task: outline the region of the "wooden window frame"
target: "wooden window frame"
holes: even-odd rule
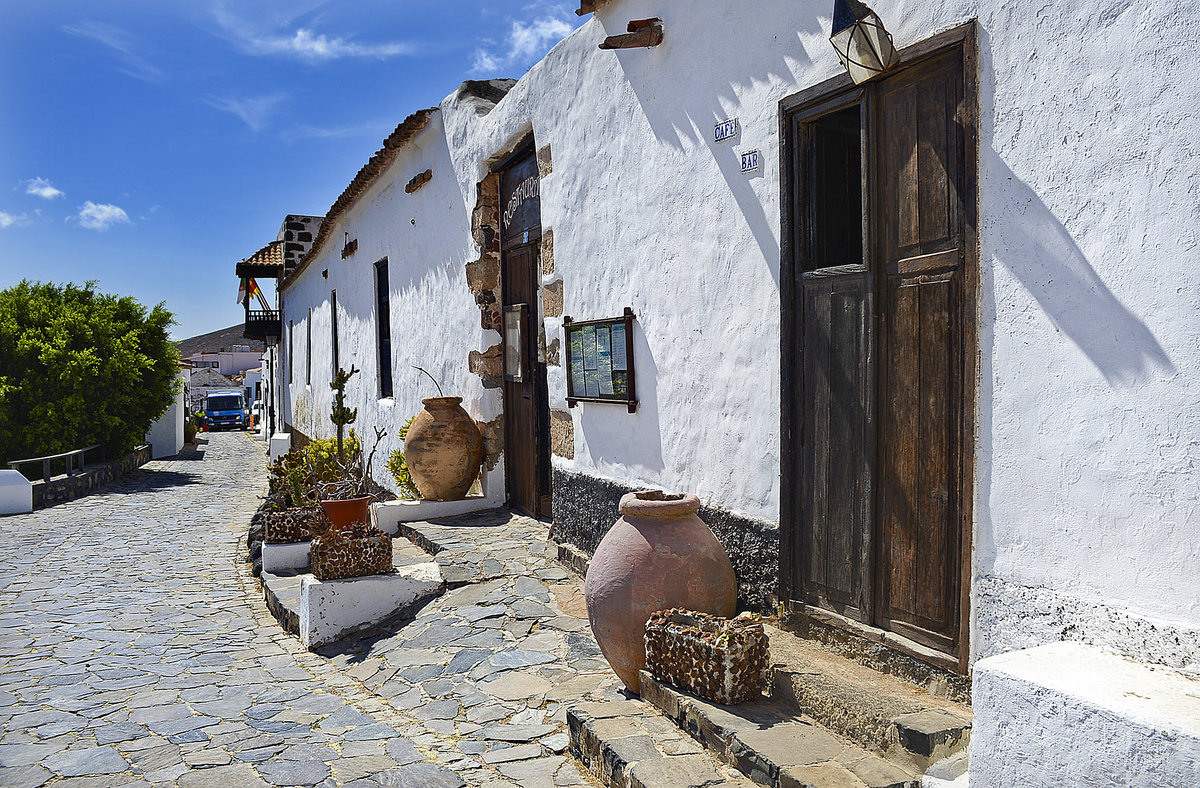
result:
[[[379,391],[379,399],[392,398],[394,391],[391,358],[390,303],[390,277],[388,267],[388,258],[386,257],[374,263],[374,274],[377,345],[377,363]]]

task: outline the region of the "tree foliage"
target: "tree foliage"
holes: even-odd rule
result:
[[[168,336],[168,328],[175,323],[173,315],[160,304],[149,310],[132,297],[120,297],[97,292],[95,283],[59,285],[25,281],[0,293],[0,461],[64,452],[93,444],[102,444],[111,457],[123,454],[142,442],[153,421],[165,412],[177,393],[178,353]]]

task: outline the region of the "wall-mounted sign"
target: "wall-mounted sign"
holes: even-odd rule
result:
[[[637,403],[633,357],[633,322],[635,318],[632,308],[626,307],[621,317],[575,322],[569,317],[562,318],[566,342],[567,402],[569,407],[574,407],[577,402],[606,402],[626,405],[630,413],[636,412]]]
[[[714,142],[719,143],[727,141],[736,138],[739,133],[739,122],[737,118],[734,118],[716,123],[714,129]]]
[[[761,155],[760,150],[755,149],[742,152],[740,157],[741,161],[740,169],[743,174],[757,172],[761,171]]]

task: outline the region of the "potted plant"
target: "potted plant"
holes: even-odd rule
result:
[[[456,500],[464,497],[477,476],[483,459],[483,438],[476,423],[461,406],[462,397],[444,396],[438,381],[423,368],[414,367],[434,381],[439,396],[422,399],[424,409],[412,420],[404,444],[404,457],[408,472],[423,498],[429,500]]]
[[[278,458],[269,468],[269,487],[268,504],[263,516],[264,542],[270,544],[286,544],[308,541],[324,530],[327,524],[321,509],[317,505],[315,485],[308,460],[304,452],[292,450]]]
[[[344,401],[346,383],[359,371],[353,365],[349,371],[339,369],[330,385],[336,395],[330,418],[337,430],[336,441],[331,457],[318,455],[315,459],[310,458],[311,468],[321,505],[334,528],[347,528],[354,523],[369,523],[369,505],[373,498],[371,472],[373,457],[386,431],[376,428],[375,443],[364,463],[361,444],[351,428],[348,441],[345,435],[345,428],[357,419],[357,409],[346,409]]]

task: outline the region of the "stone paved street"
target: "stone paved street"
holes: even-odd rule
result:
[[[189,459],[155,461],[93,496],[0,522],[0,786],[260,786],[540,786],[592,784],[565,753],[565,700],[617,698],[615,680],[598,657],[583,617],[578,580],[552,565],[532,522],[515,518],[489,554],[432,526],[425,530],[442,541],[439,562],[463,584],[432,602],[407,627],[336,647],[324,656],[303,651],[267,611],[256,582],[242,561],[246,525],[265,489],[264,446],[241,433],[217,433]]]

